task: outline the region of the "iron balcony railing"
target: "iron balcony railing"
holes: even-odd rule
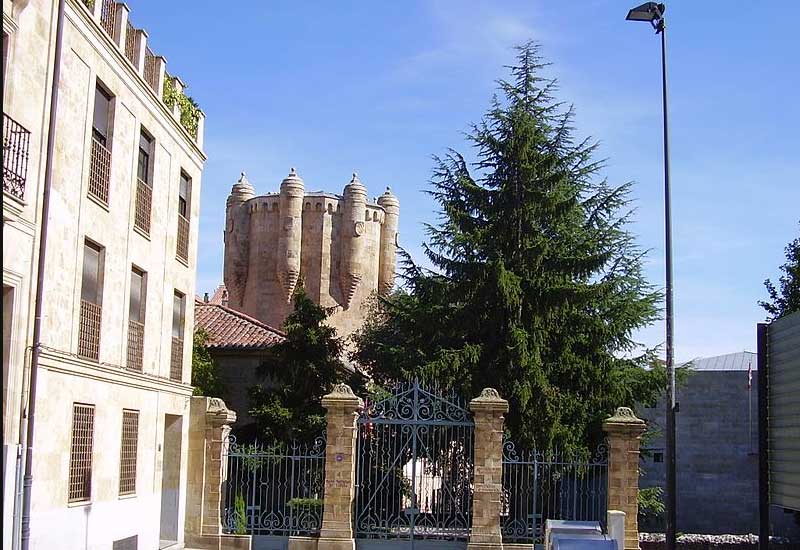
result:
[[[101,7],[100,21],[101,25],[110,37],[114,38],[114,32],[116,16],[116,4],[115,0],[94,0],[102,2]]]
[[[156,69],[156,57],[150,48],[146,46],[144,61],[144,79],[158,96],[161,97],[161,90],[158,89],[158,73]]]
[[[189,233],[190,224],[188,219],[179,214],[178,219],[177,245],[176,256],[181,260],[188,263]]]
[[[144,324],[133,320],[129,320],[127,356],[127,368],[139,372],[143,372],[143,350],[144,328]]]
[[[99,355],[102,307],[100,305],[89,302],[85,300],[81,300],[80,309],[79,332],[78,355],[82,357],[98,361]]]
[[[171,357],[170,368],[170,380],[180,381],[182,380],[183,354],[183,338],[172,337]]]
[[[29,151],[30,132],[4,112],[3,117],[3,190],[20,200],[24,199]]]
[[[139,40],[139,34],[128,20],[126,29],[125,52],[126,57],[134,66],[138,68],[138,62],[137,55]]]
[[[90,195],[96,198],[104,204],[108,205],[109,196],[110,176],[111,152],[93,136],[91,147],[91,158],[89,182],[89,187],[88,191]]]
[[[152,187],[146,182],[138,178],[137,179],[134,226],[147,235],[150,233],[152,200]]]

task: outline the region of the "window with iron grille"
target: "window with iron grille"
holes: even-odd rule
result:
[[[172,336],[171,362],[170,375],[171,379],[180,381],[182,379],[183,349],[184,326],[185,318],[185,295],[176,290],[174,294],[173,309]]]
[[[185,172],[181,171],[179,189],[178,212],[178,227],[176,256],[185,262],[188,262],[189,233],[190,225],[189,219],[190,215],[191,185],[191,179]]]
[[[120,465],[119,492],[120,496],[135,494],[136,490],[136,475],[138,444],[138,433],[139,411],[124,409],[122,419],[122,425]]]
[[[91,499],[92,460],[94,424],[94,405],[74,403],[73,408],[69,479],[68,498],[69,502],[87,501]]]
[[[92,196],[107,205],[109,200],[110,170],[111,160],[111,118],[113,97],[98,81],[96,84],[92,128],[91,155],[88,192]]]
[[[137,181],[135,207],[134,226],[149,235],[151,220],[153,156],[154,140],[142,126],[140,135],[137,164]]]
[[[86,239],[84,247],[83,270],[82,274],[78,350],[79,355],[86,358],[97,360],[99,356],[100,336],[102,309],[102,292],[104,248]]]
[[[142,372],[143,368],[143,347],[146,295],[146,273],[133,265],[131,272],[131,282],[129,300],[129,318],[128,337],[127,360],[127,368]]]

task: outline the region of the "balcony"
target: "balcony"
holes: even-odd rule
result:
[[[183,354],[183,339],[172,336],[172,340],[170,370],[170,379],[176,381],[182,381]]]
[[[143,350],[144,324],[133,320],[129,320],[128,338],[127,357],[127,361],[126,365],[128,369],[140,372],[143,372]]]
[[[110,174],[111,152],[93,136],[91,147],[91,159],[88,194],[107,206],[109,198]]]
[[[97,361],[99,357],[100,335],[102,311],[102,307],[98,304],[94,304],[85,300],[81,300],[80,309],[79,330],[78,353],[79,356]]]
[[[3,191],[20,200],[24,200],[29,150],[30,132],[4,112],[3,117]]]
[[[178,216],[178,224],[176,257],[188,265],[189,232],[190,228],[189,220],[180,214]]]
[[[137,178],[134,222],[134,226],[148,236],[150,232],[152,200],[152,187],[142,180]]]

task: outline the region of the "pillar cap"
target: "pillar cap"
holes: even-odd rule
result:
[[[645,421],[635,416],[633,410],[628,407],[618,407],[614,415],[606,419],[603,423],[603,429],[606,431],[644,431],[646,427]]]
[[[234,423],[236,421],[237,417],[236,413],[228,408],[223,400],[219,398],[206,398],[206,411],[205,413],[207,422],[213,426],[217,427]]]
[[[506,413],[509,409],[508,401],[502,398],[497,390],[493,388],[487,387],[482,390],[480,396],[471,400],[469,404],[469,409],[474,412],[495,412]]]
[[[355,410],[363,405],[363,401],[357,396],[356,396],[348,384],[341,383],[335,385],[330,393],[326,394],[322,399],[322,406],[327,409],[336,408],[350,409]]]

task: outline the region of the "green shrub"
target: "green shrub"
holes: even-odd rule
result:
[[[234,508],[234,526],[233,530],[234,534],[241,535],[247,534],[247,521],[245,503],[244,499],[241,493],[237,492],[235,497]]]

